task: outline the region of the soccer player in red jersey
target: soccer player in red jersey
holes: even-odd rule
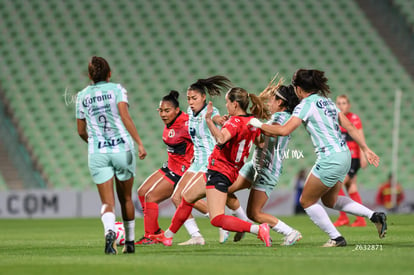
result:
[[[190,166],[194,151],[192,141],[188,129],[188,115],[180,110],[178,99],[179,95],[177,91],[172,90],[169,94],[163,97],[160,103],[158,110],[159,114],[165,125],[163,132],[163,141],[167,146],[168,160],[163,166],[148,177],[138,190],[138,196],[141,203],[144,214],[144,223],[145,235],[135,244],[152,244],[157,242],[148,238],[148,235],[162,232],[158,223],[158,204],[170,197],[173,193],[175,187],[186,170]]]
[[[363,204],[357,188],[357,172],[360,167],[364,168],[367,166],[367,162],[363,153],[358,145],[348,133],[347,130],[340,126],[340,128],[343,138],[346,142],[349,149],[351,153],[351,167],[343,183],[345,187],[350,198],[358,203]],[[351,105],[349,99],[346,95],[341,95],[337,97],[336,102],[337,107],[343,112],[348,119],[357,129],[360,135],[360,136],[364,138],[364,134],[362,124],[360,118],[355,114],[350,112]],[[348,217],[345,212],[341,211],[337,221],[333,224],[336,226],[342,226],[349,225],[349,221]],[[353,227],[362,227],[366,226],[366,222],[364,218],[357,216],[356,220],[350,225]],[[345,193],[342,188],[341,188],[338,194],[340,196],[345,196]]]
[[[257,96],[248,93],[244,89],[235,87],[229,90],[226,95],[226,106],[228,113],[231,117],[224,125],[222,129],[219,129],[212,120],[213,106],[211,102],[208,104],[205,118],[209,129],[217,143],[212,153],[209,158],[208,170],[204,178],[200,178],[194,183],[207,181],[206,188],[207,201],[211,223],[213,225],[230,231],[255,233],[264,242],[266,246],[271,246],[271,241],[269,233],[269,228],[268,224],[256,225],[233,216],[224,215],[227,198],[227,189],[236,179],[240,170],[248,156],[253,142],[259,142],[260,132],[257,128],[246,125],[254,116],[261,118],[268,118],[269,114],[266,109],[263,103]],[[172,239],[174,235],[178,230],[191,212],[195,202],[189,202],[183,199],[173,218],[171,225],[168,230],[163,233],[153,236],[167,246],[172,245]],[[251,99],[253,105],[250,109],[255,116],[247,114],[247,109]]]

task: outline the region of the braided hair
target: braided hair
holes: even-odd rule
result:
[[[106,81],[111,71],[110,67],[107,61],[102,57],[93,56],[90,61],[88,67],[89,76],[91,80],[95,83],[102,81]]]

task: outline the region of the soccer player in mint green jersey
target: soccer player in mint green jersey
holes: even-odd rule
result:
[[[242,168],[236,181],[229,189],[230,193],[246,188],[250,188],[250,193],[246,211],[249,218],[258,223],[268,223],[270,228],[275,231],[285,236],[282,245],[290,246],[294,244],[302,238],[302,234],[274,216],[267,213],[263,212],[263,208],[279,180],[279,177],[282,172],[282,165],[284,157],[284,153],[287,148],[291,136],[279,136],[271,137],[262,135],[262,141],[260,145],[255,148],[252,160],[246,163]],[[270,125],[282,125],[286,123],[291,116],[292,111],[299,102],[292,85],[286,86],[282,85],[282,79],[276,84],[272,81],[260,96],[267,100],[268,109],[272,114],[272,118],[266,123]]]
[[[367,145],[356,128],[327,96],[330,92],[324,72],[317,70],[298,69],[293,76],[292,82],[296,93],[301,102],[294,110],[291,118],[283,125],[268,125],[256,120],[250,122],[253,126],[260,127],[266,134],[287,136],[303,123],[311,138],[317,155],[317,159],[306,181],[300,201],[301,205],[314,223],[322,230],[329,235],[330,239],[322,246],[329,247],[346,246],[346,241],[330,220],[324,208],[318,202],[319,198],[325,206],[359,216],[367,217],[375,224],[380,238],[384,238],[387,228],[385,213],[375,212],[345,196],[337,196],[351,165],[351,156],[349,150],[341,136],[340,125],[347,130],[350,135],[358,144],[370,163],[377,167],[379,163],[379,158]]]
[[[93,56],[88,66],[89,76],[93,83],[77,94],[76,109],[77,127],[79,135],[88,145],[88,164],[92,179],[96,183],[102,204],[101,213],[101,219],[104,227],[105,237],[105,254],[117,254],[116,243],[115,214],[115,201],[113,183],[115,178],[117,193],[121,207],[126,236],[126,240],[123,253],[135,253],[134,243],[135,235],[135,209],[131,197],[135,173],[135,158],[134,141],[138,146],[138,155],[141,160],[145,158],[146,152],[136,128],[129,114],[128,108],[127,91],[119,84],[109,82],[111,75],[110,66],[104,58]]]
[[[205,196],[205,181],[201,182],[197,181],[200,177],[202,180],[207,169],[208,159],[216,143],[207,125],[205,117],[207,110],[207,105],[206,101],[207,95],[213,96],[220,95],[222,89],[226,89],[230,87],[230,80],[223,76],[214,76],[204,79],[199,79],[195,82],[191,84],[187,90],[187,96],[189,120],[189,132],[194,145],[194,159],[191,165],[181,178],[173,194],[172,199],[178,210],[184,202],[192,201],[194,208],[203,213],[207,213],[207,206],[205,200],[199,200]],[[192,237],[187,241],[178,245],[204,245],[205,241],[200,232],[194,219],[190,214],[183,224]],[[229,201],[228,206],[240,217],[247,220],[247,217],[239,202],[234,195]],[[220,126],[225,122],[226,117],[220,115],[217,109],[213,107],[212,119],[216,125]],[[228,232],[220,229],[220,242],[222,243],[226,241],[228,237]],[[174,217],[172,222],[176,224]]]

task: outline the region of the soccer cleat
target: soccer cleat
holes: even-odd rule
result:
[[[335,239],[331,239],[327,242],[321,247],[343,247],[347,245],[346,240],[341,236],[340,236]]]
[[[134,241],[125,241],[125,243],[124,247],[122,251],[124,254],[129,253],[135,253],[135,246]]]
[[[104,249],[105,254],[117,254],[116,241],[116,234],[114,231],[110,230],[109,230],[107,234],[105,236],[105,251]]]
[[[387,230],[387,225],[386,221],[387,217],[386,217],[385,213],[381,212],[374,212],[371,218],[370,219],[375,225],[377,229],[379,236],[379,238],[384,238]]]
[[[336,227],[345,226],[349,226],[349,219],[338,219],[337,221],[332,224]]]
[[[137,245],[150,245],[159,243],[159,242],[153,239],[146,237],[148,236],[143,236],[141,239],[134,243]]]
[[[351,227],[364,227],[366,226],[366,222],[364,218],[362,217],[356,217],[358,218],[354,221],[355,222],[351,224]]]
[[[228,239],[230,234],[229,231],[225,230],[221,228],[219,228],[219,240],[220,244],[224,244]]]
[[[294,230],[286,236],[285,235],[284,240],[282,244],[280,245],[285,246],[289,246],[293,245],[297,242],[302,239],[302,236],[300,232],[296,230]]]
[[[177,244],[181,246],[192,245],[204,245],[205,243],[205,241],[203,237],[201,236],[196,236],[198,237],[193,237],[188,240],[188,241]]]
[[[164,232],[161,232],[163,233],[153,235],[149,235],[148,237],[153,240],[158,241],[156,242],[161,243],[165,246],[172,246],[173,239],[172,237],[170,238],[165,237]]]
[[[259,226],[259,231],[257,237],[264,242],[266,247],[268,247],[272,246],[272,240],[270,236],[270,229],[268,224],[266,223],[264,223]]]
[[[245,232],[236,232],[236,233],[233,239],[234,242],[237,242],[244,238],[245,234]]]

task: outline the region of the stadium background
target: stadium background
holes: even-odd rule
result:
[[[361,116],[368,145],[381,157],[381,167],[362,170],[359,174],[360,189],[374,190],[386,180],[392,168],[392,134],[394,115],[394,96],[397,89],[403,91],[398,157],[398,180],[406,190],[413,190],[414,122],[412,117],[414,106],[413,81],[414,48],[406,47],[414,44],[414,2],[401,0],[364,1],[332,0],[283,0],[263,1],[232,0],[213,1],[167,0],[137,1],[130,0],[110,1],[0,0],[0,7],[0,61],[0,132],[2,139],[0,146],[0,189],[2,193],[24,190],[40,189],[87,192],[97,192],[88,172],[86,146],[76,134],[75,103],[76,93],[88,85],[87,64],[92,55],[104,56],[112,67],[112,82],[121,82],[129,92],[130,111],[149,154],[144,161],[137,161],[136,187],[166,160],[166,152],[161,137],[163,125],[156,110],[161,97],[171,89],[181,91],[181,108],[186,109],[185,90],[196,79],[218,74],[228,76],[234,84],[259,94],[277,71],[288,83],[294,71],[299,68],[317,68],[325,71],[332,91],[332,98],[344,93],[351,97],[352,111]],[[293,154],[286,160],[279,188],[284,191],[293,189],[292,180],[300,168],[310,168],[315,159],[310,139],[302,127],[294,133],[290,147],[291,151],[302,151],[303,157],[296,159]],[[212,99],[224,114],[224,97]],[[380,18],[390,19],[389,24],[381,25]],[[383,32],[391,26],[391,33]]]

